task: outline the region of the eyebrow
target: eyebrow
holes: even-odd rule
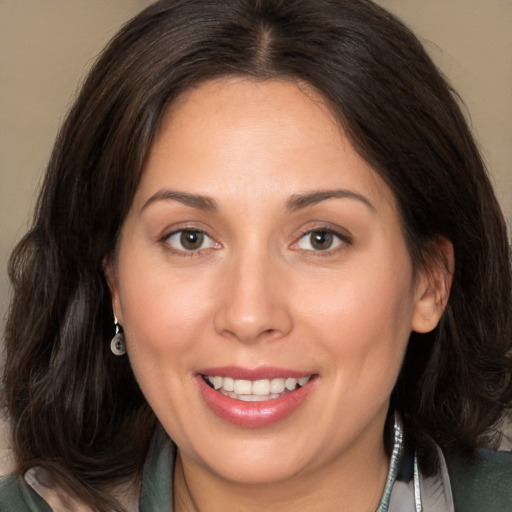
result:
[[[322,190],[310,192],[311,193],[297,194],[293,195],[287,202],[287,208],[289,211],[293,211],[308,207],[329,199],[353,199],[359,201],[367,207],[373,212],[376,212],[374,205],[364,196],[358,193],[345,189],[336,189],[334,190]]]
[[[145,202],[140,211],[140,214],[151,205],[159,201],[168,201],[170,200],[177,201],[185,205],[205,211],[217,211],[218,207],[216,201],[212,198],[206,196],[164,189],[162,189],[154,194]]]
[[[344,189],[336,189],[334,190],[323,190],[300,194],[295,194],[290,197],[286,204],[287,210],[294,211],[308,207],[329,199],[353,199],[359,201],[367,207],[374,213],[376,210],[372,203],[364,196],[358,193]],[[216,201],[211,197],[166,189],[162,189],[155,193],[145,202],[140,211],[141,213],[152,204],[159,201],[177,201],[185,205],[205,211],[218,211],[218,207]]]

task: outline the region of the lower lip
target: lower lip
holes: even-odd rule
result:
[[[277,398],[264,401],[252,402],[246,402],[228,397],[213,389],[206,383],[201,375],[197,375],[197,379],[202,396],[205,402],[217,416],[235,425],[254,428],[267,426],[282,420],[291,415],[295,410],[301,406],[313,388],[317,379],[312,377],[306,385],[294,391]]]

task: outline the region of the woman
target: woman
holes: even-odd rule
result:
[[[12,425],[17,471],[0,483],[1,510],[125,510],[359,510],[511,510],[511,456],[477,447],[498,441],[491,436],[511,404],[510,273],[506,227],[479,155],[454,96],[412,34],[389,14],[368,1],[318,0],[177,0],[157,2],[130,22],[110,44],[90,74],[60,133],[47,171],[33,225],[10,259],[14,296],[6,331],[5,403]]]

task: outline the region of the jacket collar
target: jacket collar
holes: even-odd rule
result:
[[[419,471],[415,452],[407,449],[404,445],[402,425],[398,416],[395,420],[394,433],[394,444],[387,479],[382,497],[377,512],[454,512],[454,508],[449,478],[445,460],[440,449],[436,446],[437,453],[439,458],[439,471],[434,477],[426,477]],[[174,465],[177,451],[175,445],[168,437],[163,428],[159,426],[154,435],[144,469],[140,500],[140,512],[173,512],[173,492],[172,485],[174,473]]]

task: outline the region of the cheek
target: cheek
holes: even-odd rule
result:
[[[122,284],[121,293],[121,304],[124,321],[124,328],[130,353],[134,355],[142,351],[144,359],[152,356],[157,359],[166,355],[180,354],[193,346],[195,340],[200,339],[200,334],[207,326],[210,315],[210,297],[212,293],[212,286],[205,278],[201,279],[201,271],[190,274],[178,271],[170,272],[166,265],[151,264],[145,263],[143,269],[133,260],[119,268],[119,280]]]
[[[354,383],[360,378],[377,379],[390,374],[397,375],[411,330],[412,315],[414,310],[414,296],[412,284],[412,271],[407,266],[409,260],[404,260],[404,265],[376,265],[347,269],[325,281],[322,287],[310,285],[311,292],[299,302],[301,310],[311,337],[326,348],[325,353],[333,356],[330,365],[342,378],[349,375]],[[394,270],[403,268],[403,273]]]
[[[410,332],[410,322],[412,298],[407,285],[401,289],[393,288],[397,292],[391,294],[385,282],[364,286],[373,280],[366,281],[361,278],[353,281],[347,277],[336,285],[335,282],[324,300],[311,300],[309,307],[309,333],[315,333],[315,340],[323,355],[323,367],[332,393],[331,402],[339,404],[329,412],[331,424],[351,422],[356,430],[357,424],[367,422],[375,414],[387,410],[390,396],[399,374]]]

